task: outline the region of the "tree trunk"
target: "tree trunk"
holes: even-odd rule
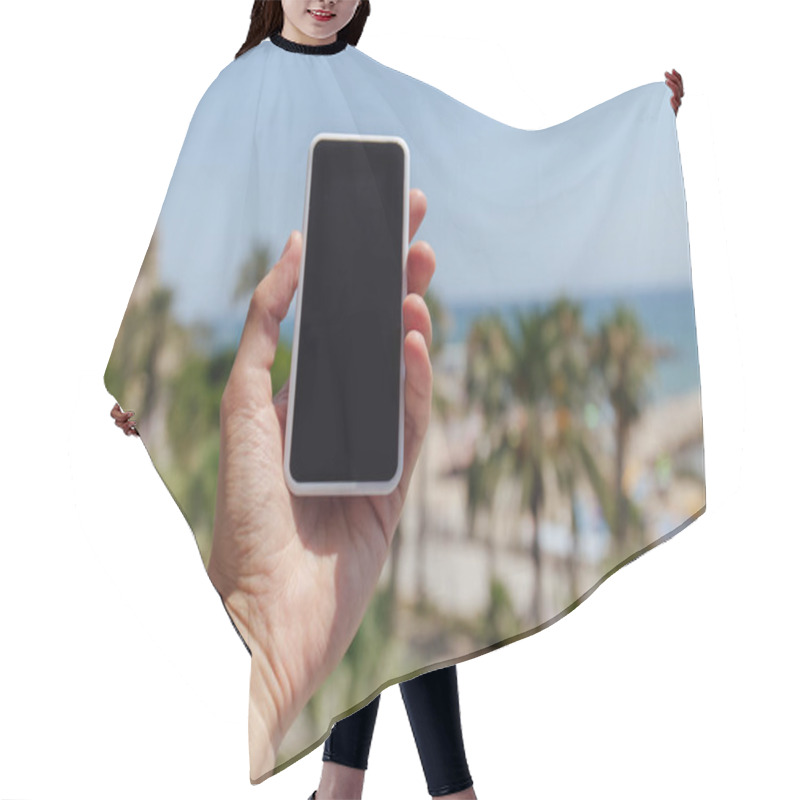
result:
[[[570,603],[577,599],[579,590],[578,585],[578,576],[580,559],[576,509],[577,501],[575,489],[573,487],[570,492],[570,509],[571,527],[572,551],[570,561],[569,573],[570,591]]]
[[[534,476],[534,484],[530,500],[530,508],[533,518],[534,529],[531,553],[533,565],[534,585],[531,612],[534,626],[541,622],[540,615],[542,608],[542,580],[540,538],[540,509],[543,490],[541,472],[536,468]]]
[[[628,544],[628,502],[623,484],[629,424],[622,418],[621,414],[617,411],[615,466],[615,492],[616,496],[615,515],[615,533],[620,553],[623,557],[627,556]]]

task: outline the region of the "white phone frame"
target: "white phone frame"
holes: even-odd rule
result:
[[[303,226],[303,243],[296,306],[290,376],[290,383],[284,451],[284,474],[287,485],[292,493],[299,496],[314,495],[389,495],[399,486],[404,464],[404,401],[405,379],[404,343],[406,332],[404,324],[399,344],[400,352],[399,409],[398,434],[398,466],[395,474],[389,481],[373,482],[298,482],[291,474],[291,447],[294,418],[296,379],[299,354],[299,338],[301,321],[311,182],[314,150],[318,142],[326,140],[395,143],[404,150],[404,195],[402,253],[402,295],[400,299],[402,325],[402,305],[407,294],[407,265],[409,230],[410,153],[407,144],[401,137],[352,134],[321,133],[316,135],[309,146]]]

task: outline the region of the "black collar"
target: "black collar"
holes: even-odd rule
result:
[[[270,38],[271,42],[277,46],[290,52],[300,53],[312,55],[328,55],[339,53],[347,47],[347,43],[346,39],[338,39],[333,43],[322,45],[310,45],[300,44],[285,38],[279,33],[274,33]]]

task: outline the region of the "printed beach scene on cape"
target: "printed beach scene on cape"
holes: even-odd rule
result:
[[[458,650],[467,653],[501,642],[561,614],[630,557],[683,527],[705,508],[705,489],[700,385],[691,284],[610,296],[570,294],[544,300],[447,302],[432,286],[426,299],[433,318],[434,403],[431,423],[390,556],[365,621],[336,676],[371,667],[376,675],[405,674]],[[154,237],[132,299],[129,352],[109,367],[109,383],[123,382],[126,368],[142,374],[140,361],[152,363],[161,379],[131,392],[132,407],[151,409],[149,418],[140,422],[148,451],[166,473],[166,482],[195,534],[204,562],[209,558],[219,446],[219,403],[241,333],[241,315],[232,315],[213,328],[181,325],[171,310],[171,292],[159,282],[157,241]],[[310,703],[284,746],[288,754],[340,710],[334,701]],[[294,317],[291,311],[281,326],[281,343],[272,373],[275,388],[289,378]],[[239,294],[246,297],[273,260],[261,250],[242,265]],[[364,675],[352,676],[353,685],[370,683]]]
[[[479,654],[541,629],[570,611],[618,568],[679,531],[706,510],[700,381],[683,187],[673,118],[665,86],[649,85],[613,99],[561,125],[538,133],[545,155],[555,138],[595,125],[608,132],[608,196],[591,197],[598,156],[587,157],[586,187],[578,174],[572,195],[555,189],[553,204],[510,221],[508,205],[488,203],[480,210],[481,231],[497,231],[472,247],[470,211],[459,217],[459,200],[448,185],[434,185],[434,169],[417,171],[424,155],[411,143],[411,184],[427,194],[430,208],[418,235],[436,250],[437,268],[426,298],[433,322],[434,395],[431,421],[387,563],[359,631],[343,659],[306,706],[282,743],[276,769],[283,769],[325,739],[331,722],[357,709],[390,683]],[[307,145],[318,131],[311,108],[305,127],[310,135],[297,142],[298,123],[279,133],[293,153],[257,185],[279,187],[283,205],[270,198],[270,219],[231,221],[210,234],[188,224],[196,198],[173,180],[137,280],[106,374],[106,386],[124,408],[134,410],[144,445],[193,532],[204,562],[210,555],[219,450],[219,409],[253,290],[279,256],[290,228],[301,229]],[[281,327],[281,341],[271,373],[275,392],[289,379],[295,301]],[[513,199],[540,190],[510,164],[492,171],[494,190]],[[614,138],[618,114],[631,121],[627,128],[647,174]],[[487,136],[496,128],[505,136],[509,129],[472,111]],[[194,246],[199,231],[211,255]],[[454,171],[440,170],[443,184]],[[225,254],[225,270],[213,258]],[[572,182],[572,160],[564,171]],[[491,157],[503,158],[499,144]],[[575,153],[589,149],[579,141]]]

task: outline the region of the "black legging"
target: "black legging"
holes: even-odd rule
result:
[[[412,680],[401,683],[400,687],[424,772],[430,795],[435,797],[467,789],[473,785],[466,759],[461,729],[456,667],[452,666],[426,673]],[[373,701],[359,711],[335,724],[324,747],[323,760],[362,770],[366,769],[380,698],[379,694]]]

